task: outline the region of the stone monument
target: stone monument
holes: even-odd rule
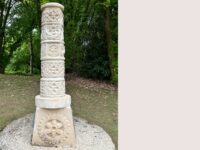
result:
[[[65,51],[64,43],[63,26],[63,12],[64,8],[61,4],[57,3],[47,3],[41,6],[42,13],[41,28],[41,68],[40,91],[40,95],[35,96],[36,113],[35,111],[34,126],[32,140],[32,145],[45,146],[69,146],[74,147],[76,143],[75,142],[75,134],[71,106],[71,99],[70,95],[65,94],[65,81],[64,77],[65,71],[65,65],[64,61],[65,59],[64,55]]]
[[[40,90],[40,94],[35,97],[36,110],[35,115],[30,114],[18,119],[9,124],[0,134],[0,150],[50,150],[48,149],[57,150],[95,150],[115,150],[115,146],[110,137],[103,129],[96,125],[90,124],[85,120],[76,117],[72,118],[71,99],[70,95],[65,94],[65,81],[64,77],[65,71],[64,54],[65,52],[63,30],[63,13],[64,7],[58,3],[47,3],[41,6],[42,12],[42,17],[41,48],[41,69]],[[63,148],[56,148],[61,147]]]

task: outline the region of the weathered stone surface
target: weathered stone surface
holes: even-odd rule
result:
[[[64,55],[65,51],[64,43],[63,24],[63,13],[64,7],[58,3],[48,3],[43,5],[42,6],[42,19],[41,27],[42,25],[41,34],[41,74],[42,78],[40,80],[40,95],[35,96],[35,101],[36,109],[34,126],[32,140],[33,145],[54,147],[57,146],[69,146],[74,147],[76,142],[73,121],[71,106],[71,96],[65,93],[65,81],[64,77],[65,71]]]
[[[65,43],[60,41],[55,42],[57,41],[53,41],[47,40],[49,41],[42,41],[41,44],[41,60],[64,60],[65,58],[64,59],[65,48],[63,44]]]
[[[100,127],[95,125],[89,124],[85,120],[78,118],[74,117],[74,123],[76,135],[76,145],[73,149],[68,146],[60,147],[56,148],[52,147],[44,147],[34,146],[30,144],[31,142],[31,135],[33,128],[32,129],[33,121],[33,114],[29,114],[24,117],[14,121],[10,124],[1,132],[0,133],[0,149],[3,150],[115,150],[115,147],[111,139],[107,133]],[[62,126],[61,126],[59,121],[57,121],[51,120],[53,121],[47,121],[47,126],[51,129],[56,123],[57,125],[57,132],[61,132],[62,130]]]
[[[63,65],[65,65],[63,61],[59,61],[49,60],[51,61],[47,60],[49,61],[42,61],[41,66],[42,70],[41,75],[43,78],[47,78],[60,77],[60,78],[64,77],[64,72],[65,68],[64,70],[65,66]]]
[[[68,145],[72,147],[74,147],[76,142],[75,143],[75,138],[73,122],[71,108],[55,109],[52,110],[50,109],[37,108],[35,116],[35,124],[33,138],[32,143],[33,145],[48,146],[63,146]]]
[[[65,96],[61,97],[42,97],[39,95],[38,94],[35,98],[35,103],[36,107],[38,107],[50,109],[55,109],[69,107],[71,106],[71,96],[66,94]]]
[[[60,6],[56,6],[54,5],[55,8],[53,9],[49,9],[47,5],[46,6],[42,13],[42,25],[46,24],[50,24],[55,23],[63,25],[63,16],[61,8],[58,7]],[[62,8],[64,9],[63,6]],[[51,4],[50,6],[52,6]]]
[[[60,97],[65,96],[65,79],[63,78],[41,78],[40,83],[40,96],[45,97]]]
[[[44,24],[46,25],[42,26],[42,29],[41,40],[45,41],[46,40],[53,40],[57,41],[58,40],[62,41],[64,40],[63,33],[63,27],[62,25],[54,24]]]

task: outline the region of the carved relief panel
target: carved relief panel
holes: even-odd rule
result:
[[[63,26],[56,24],[51,24],[53,25],[48,24],[44,26],[42,26],[41,40],[59,40],[63,41],[64,40],[63,33]]]
[[[49,78],[54,77],[64,77],[64,61],[60,60],[62,61],[42,61],[41,66],[41,71],[42,77],[47,77],[47,78],[51,77]]]
[[[60,8],[56,8],[57,7],[53,8],[45,8],[42,13],[42,24],[49,23],[56,23],[63,24],[63,14]]]
[[[35,115],[34,127],[32,139],[32,144],[40,146],[56,146],[54,147],[63,146],[74,146],[76,142],[75,137],[72,115],[71,108],[71,96],[65,93],[65,81],[64,77],[65,69],[64,55],[65,51],[64,43],[63,24],[63,13],[64,7],[58,3],[53,2],[42,5],[42,15],[41,22],[42,20],[41,39],[41,74],[42,78],[40,80],[40,95],[35,96],[35,103],[37,107]]]
[[[40,95],[46,97],[50,97],[65,96],[65,83],[64,79],[62,80],[45,80],[41,79],[40,82]]]
[[[73,130],[72,125],[69,120],[65,119],[67,118],[61,114],[54,114],[50,113],[52,114],[47,114],[44,116],[42,118],[39,122],[38,127],[38,133],[41,140],[50,145],[56,145],[65,141],[69,139],[71,134],[72,134]]]
[[[41,58],[42,60],[46,58],[46,59],[51,58],[56,58],[60,59],[58,58],[64,59],[65,48],[63,43],[50,42],[52,43],[44,42],[46,43],[42,43],[41,48]]]

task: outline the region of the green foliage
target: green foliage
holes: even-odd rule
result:
[[[14,51],[13,56],[10,61],[10,62],[7,66],[5,70],[5,73],[10,74],[28,74],[30,70],[29,61],[30,56],[29,49],[29,45],[27,41],[24,41],[21,46]],[[39,45],[40,39],[38,38],[38,34],[36,30],[34,33],[33,42],[33,44],[37,46],[34,47],[34,52],[33,69],[33,73],[35,74],[39,74],[40,72],[40,49]]]
[[[112,46],[114,47],[112,49],[114,54],[113,63],[112,61],[113,65],[113,76],[112,81],[113,83],[117,83],[118,81],[118,50],[117,52],[118,48],[117,46],[118,46],[116,42],[114,40],[111,42],[113,42]]]
[[[118,81],[118,1],[116,0],[112,0],[110,3],[111,20],[111,25],[110,29],[111,27],[112,43],[112,50],[113,55],[112,64],[113,68],[112,81],[113,83],[117,83]]]
[[[6,67],[5,72],[9,74],[14,74],[16,73],[21,74],[25,74],[29,72],[29,54],[27,48],[28,50],[28,45],[25,43],[23,43],[21,47],[16,50],[13,54],[13,56],[11,60],[9,65]]]
[[[92,1],[79,1],[78,5],[78,1],[73,1],[65,5],[65,13],[64,11],[65,19],[65,30],[66,62],[66,66],[67,70],[72,71],[78,73],[83,76],[101,79],[110,79],[111,74],[110,72],[108,56],[106,45],[104,29],[104,9],[100,4],[99,6],[99,1],[90,0]],[[72,13],[71,10],[73,7],[74,11]]]
[[[46,3],[50,1],[48,0],[40,0],[40,3],[41,5]]]
[[[40,67],[41,63],[40,58],[40,34],[38,30],[34,30],[33,33],[33,57],[34,55],[33,60],[33,73],[35,74],[39,74],[40,72]]]
[[[105,79],[109,79],[110,75],[109,61],[105,61],[105,58],[101,57],[97,57],[99,58],[93,59],[89,62],[86,62],[82,65],[84,66],[81,70],[82,75],[86,77],[92,78]]]
[[[82,74],[87,76],[89,77],[101,79],[110,79],[111,74],[109,66],[109,62],[108,53],[107,53],[105,40],[101,40],[104,39],[105,39],[104,26],[104,15],[102,9],[103,8],[98,5],[95,5],[95,12],[93,16],[93,18],[87,26],[87,32],[83,34],[82,35],[79,40],[80,40],[84,41],[79,45],[83,45],[84,43],[88,43],[81,47],[84,52],[83,62],[81,72]]]
[[[113,83],[117,83],[118,77],[118,29],[117,25],[118,19],[118,7],[117,0],[73,0],[69,1],[57,0],[23,0],[16,3],[10,13],[9,18],[9,23],[6,30],[5,43],[5,50],[2,61],[3,65],[6,66],[6,73],[29,73],[30,69],[30,64],[33,66],[33,73],[40,73],[40,32],[41,28],[40,23],[40,6],[48,2],[58,2],[64,5],[64,29],[65,51],[65,64],[66,72],[74,72],[82,76],[99,79],[112,80]],[[108,33],[105,29],[105,24],[106,20],[110,22],[109,32],[111,33],[110,39],[105,38]],[[109,19],[105,17],[106,9],[107,7],[110,12],[110,17]],[[110,45],[108,45],[108,40],[112,40]],[[30,55],[33,58],[32,63],[31,62]]]

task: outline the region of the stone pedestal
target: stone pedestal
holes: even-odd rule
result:
[[[72,115],[71,104],[71,96],[66,94],[65,94],[64,63],[64,57],[65,49],[64,45],[63,26],[63,13],[64,7],[58,3],[49,3],[42,5],[42,20],[41,43],[41,69],[40,90],[40,94],[35,97],[36,110],[34,126],[32,140],[32,145],[47,146],[75,146],[75,135]]]
[[[70,145],[59,147],[47,147],[35,146],[30,144],[32,130],[33,130],[32,126],[33,122],[33,114],[29,114],[12,122],[8,125],[6,126],[2,132],[0,132],[0,150],[115,150],[115,146],[112,141],[111,137],[100,127],[96,125],[92,124],[90,124],[85,120],[80,118],[74,117],[73,116],[75,129],[76,137],[76,146],[72,148],[71,149]],[[43,135],[43,139],[49,141],[49,140],[48,136]],[[45,122],[47,118],[43,118]],[[54,124],[58,124],[57,122]],[[58,141],[57,139],[54,141]],[[38,127],[41,128],[43,127]]]

